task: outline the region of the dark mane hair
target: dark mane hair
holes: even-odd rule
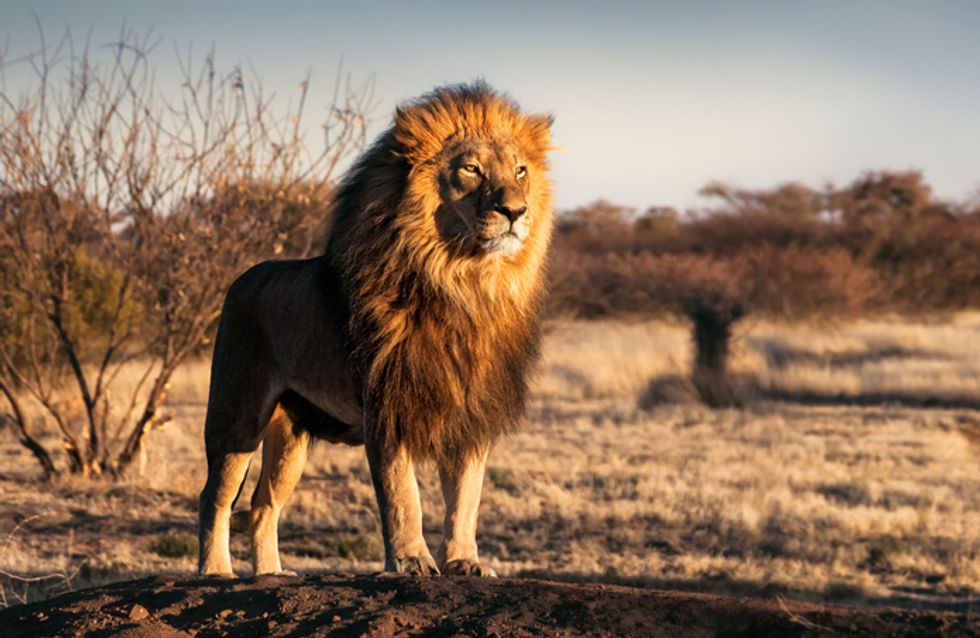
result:
[[[350,337],[354,343],[355,361],[367,383],[365,399],[367,415],[386,440],[404,442],[415,456],[455,458],[490,445],[499,435],[512,429],[523,413],[529,369],[538,351],[542,282],[552,223],[551,198],[546,152],[550,147],[550,116],[523,114],[512,100],[479,82],[441,88],[398,108],[393,126],[383,133],[352,168],[336,195],[326,257],[341,283],[350,313]],[[506,138],[519,145],[533,170],[527,200],[534,213],[531,232],[523,250],[510,261],[455,250],[440,238],[433,216],[438,205],[438,160],[447,143],[464,135],[493,140]]]

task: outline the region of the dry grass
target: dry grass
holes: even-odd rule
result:
[[[733,368],[757,398],[742,410],[709,410],[686,398],[684,375],[690,355],[685,326],[659,323],[562,323],[551,325],[526,429],[498,446],[490,462],[479,535],[484,556],[501,575],[531,574],[745,593],[783,593],[838,600],[869,600],[967,606],[980,588],[980,453],[967,443],[980,438],[980,370],[980,314],[934,323],[867,321],[837,326],[757,324],[743,327]],[[185,544],[195,525],[196,497],[204,476],[201,430],[207,381],[207,362],[194,362],[174,377],[167,405],[175,421],[152,436],[144,475],[115,485],[70,478],[53,485],[38,484],[30,458],[7,432],[0,437],[0,537],[31,516],[0,554],[0,570],[21,575],[72,573],[74,586],[154,572],[191,572],[195,562]],[[285,566],[301,570],[378,570],[381,565],[380,532],[367,468],[361,449],[319,444],[283,521],[281,540]],[[427,531],[433,548],[438,541],[442,509],[433,470],[421,472]],[[235,535],[236,568],[247,573],[245,536]],[[31,593],[41,596],[65,585],[55,580]],[[638,408],[639,398],[652,396],[650,410]],[[792,401],[770,401],[769,393]]]
[[[760,326],[747,340],[747,366],[757,377],[761,389],[792,397],[873,402],[877,399],[914,403],[968,406],[980,409],[980,313],[963,313],[941,322],[912,324],[896,321],[861,321],[833,331],[798,325]]]

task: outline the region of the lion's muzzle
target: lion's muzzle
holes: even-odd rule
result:
[[[517,187],[502,187],[495,192],[489,210],[483,215],[484,220],[479,238],[481,246],[485,251],[503,256],[513,256],[519,252],[528,236],[530,229],[527,203],[523,193]]]
[[[503,202],[495,206],[495,212],[496,212],[504,216],[510,221],[512,226],[527,211],[527,207],[522,197],[520,201]]]
[[[526,213],[526,206],[522,206],[518,209],[509,209],[505,212],[498,209],[487,213],[479,239],[481,247],[487,252],[504,256],[514,256],[519,252],[529,235],[530,227]]]

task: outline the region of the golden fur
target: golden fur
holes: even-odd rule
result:
[[[524,407],[528,371],[537,352],[544,265],[553,222],[546,153],[550,147],[550,117],[522,114],[514,102],[481,83],[441,88],[398,109],[393,125],[364,153],[337,191],[326,254],[307,261],[265,262],[247,272],[229,289],[216,342],[205,434],[210,475],[200,498],[201,572],[223,574],[232,571],[227,541],[230,510],[255,449],[264,440],[263,467],[250,512],[256,573],[281,572],[275,538],[279,512],[300,477],[310,437],[366,446],[381,513],[388,570],[416,573],[439,573],[424,541],[413,462],[424,457],[437,461],[447,505],[446,536],[441,553],[443,569],[455,573],[490,574],[477,560],[475,537],[476,516],[487,454],[497,436],[515,427]]]

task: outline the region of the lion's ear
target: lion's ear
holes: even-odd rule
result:
[[[529,143],[529,152],[537,156],[544,157],[551,148],[551,127],[554,122],[554,116],[549,114],[534,114],[525,117],[526,127],[526,138]]]

